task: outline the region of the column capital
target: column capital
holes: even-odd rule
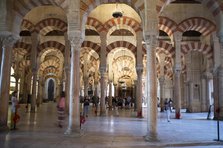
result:
[[[159,79],[159,83],[164,83],[165,79],[164,75],[163,77],[162,75]]]
[[[174,67],[174,72],[181,72],[181,65],[176,64]]]
[[[3,47],[8,46],[9,47],[13,47],[14,43],[20,38],[17,36],[12,35],[14,34],[6,33],[0,33],[0,45],[1,43]]]
[[[220,35],[214,37],[215,40],[219,39],[220,44],[222,45],[223,43],[223,33],[218,34]]]
[[[99,70],[102,75],[103,72],[103,75],[106,71],[106,67],[102,66],[98,68],[100,69]]]
[[[149,45],[153,47],[154,46],[156,46],[157,42],[157,34],[150,34],[147,32],[148,33],[144,33],[144,39],[147,46]]]
[[[176,31],[178,32],[174,32],[173,37],[174,35],[174,40],[177,42],[181,42],[182,38],[182,32]]]
[[[80,47],[82,42],[83,42],[83,38],[81,36],[81,31],[77,30],[73,31],[69,31],[68,34],[68,39],[70,42],[71,46],[75,47],[77,48],[73,48],[76,50],[80,50],[78,47]]]
[[[136,69],[137,74],[139,72],[143,72],[143,65],[138,65],[137,64]]]

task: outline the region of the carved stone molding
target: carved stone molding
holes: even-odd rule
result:
[[[15,43],[19,38],[20,37],[17,37],[11,34],[0,34],[0,45],[3,47],[13,47],[13,46]]]
[[[177,42],[181,42],[182,40],[182,32],[177,32],[179,31],[175,32],[174,33],[174,40]]]
[[[68,32],[68,38],[72,47],[74,47],[75,50],[80,50],[81,45],[83,41],[82,37],[81,36],[81,31],[72,31]]]

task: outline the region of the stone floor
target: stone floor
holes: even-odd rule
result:
[[[219,148],[223,148],[223,142],[217,142],[213,140],[217,138],[216,121],[210,120],[206,120],[207,113],[183,113],[181,120],[173,119],[174,113],[171,114],[171,122],[167,122],[165,113],[158,113],[158,141],[152,141],[148,142],[143,139],[146,134],[147,125],[146,116],[144,113],[145,118],[135,118],[132,110],[119,110],[119,116],[114,116],[115,112],[111,111],[107,112],[107,116],[103,117],[97,116],[97,117],[92,114],[93,110],[90,107],[90,113],[81,131],[81,136],[70,136],[64,135],[67,125],[67,120],[64,127],[62,128],[57,127],[56,103],[46,103],[39,107],[37,113],[26,113],[25,106],[21,106],[20,111],[21,119],[17,126],[18,130],[4,131],[0,131],[0,148],[160,148],[164,147],[169,148],[173,147],[176,148]],[[221,139],[223,139],[223,122],[220,122],[221,134]]]

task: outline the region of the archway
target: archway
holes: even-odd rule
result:
[[[54,89],[55,85],[54,87],[54,82],[51,78],[48,83],[48,99],[49,101],[53,101],[54,99]]]

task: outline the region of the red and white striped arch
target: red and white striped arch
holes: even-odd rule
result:
[[[106,22],[105,21],[104,27],[106,30],[107,31],[114,26],[123,25],[131,27],[135,32],[142,31],[142,29],[140,23],[135,20],[132,18],[131,18],[124,16],[124,17],[116,19],[114,18],[111,19]]]
[[[173,46],[170,44],[164,41],[162,41],[160,40],[158,44],[156,52],[159,54],[159,53],[163,52],[167,55],[168,55],[173,58],[175,54],[175,50]]]
[[[82,48],[87,47],[93,49],[98,55],[100,53],[101,47],[97,44],[93,42],[89,41],[84,41],[82,44],[81,48],[82,46]]]
[[[59,62],[51,59],[49,60],[47,60],[41,63],[40,66],[39,71],[42,71],[43,72],[46,68],[51,67],[55,67],[57,70],[59,68],[60,64]]]
[[[25,30],[30,31],[30,33],[34,32],[35,30],[35,25],[31,22],[29,20],[23,19],[21,25],[21,30]]]
[[[22,60],[21,62],[20,60],[18,67],[19,65],[19,70],[21,71],[25,69],[27,67],[31,65],[31,61],[29,60]]]
[[[32,49],[31,45],[23,42],[18,42],[15,44],[14,45],[13,49],[17,51],[16,52],[20,54],[21,55],[25,55],[30,52],[31,52],[31,47]]]
[[[102,23],[98,20],[96,18],[88,17],[86,24],[86,25],[94,27],[97,32],[101,32],[101,31],[105,30]]]
[[[56,41],[49,41],[45,42],[39,45],[38,49],[41,53],[44,49],[53,48],[57,49],[61,51],[61,53],[64,53],[65,49],[65,46],[62,44]]]
[[[178,26],[179,31],[184,32],[191,30],[197,31],[201,33],[204,36],[208,35],[212,32],[216,30],[216,25],[212,22],[204,18],[198,17],[192,17],[194,18],[189,18],[181,22]]]
[[[221,5],[219,1],[215,0],[194,0],[198,2],[199,2],[208,8],[214,17],[215,17],[219,14],[220,14],[223,9],[222,10]],[[159,0],[158,3],[157,8],[156,8],[158,13],[162,12],[162,11],[165,7],[166,6],[170,4],[172,2],[176,0]]]
[[[170,19],[166,17],[160,16],[159,19],[159,25],[158,23],[159,30],[161,30],[168,34],[168,36],[170,36],[176,31],[178,26],[177,23]]]
[[[15,0],[14,3],[14,7],[13,7],[16,12],[21,16],[23,17],[31,10],[36,7],[47,5],[49,5],[61,7],[65,9],[67,6],[67,1],[65,0]]]
[[[185,55],[186,54],[190,51],[196,51],[200,52],[206,57],[207,57],[208,60],[212,60],[213,58],[213,50],[209,45],[198,42],[192,42],[181,46],[181,53]]]
[[[130,50],[130,52],[131,50],[133,54],[136,55],[136,49],[137,51],[136,45],[135,47],[132,43],[124,41],[118,41],[114,42],[108,45],[107,48],[107,53],[108,53],[114,49],[120,47],[126,48]]]
[[[36,24],[36,29],[39,33],[40,31],[40,34],[45,35],[49,32],[54,30],[58,30],[64,32],[64,33],[67,32],[67,23],[62,20],[61,20],[57,18],[47,18],[49,19],[45,19]]]

